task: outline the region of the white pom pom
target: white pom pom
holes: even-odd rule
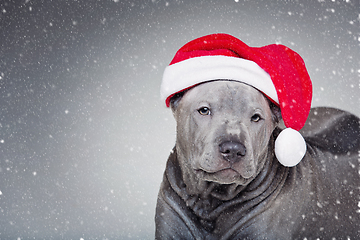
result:
[[[288,167],[292,167],[296,165],[301,161],[304,156],[306,152],[306,144],[304,139],[299,132],[295,130],[290,128],[286,128],[279,134],[275,142],[275,154],[279,162],[283,165]]]

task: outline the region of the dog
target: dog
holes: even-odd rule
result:
[[[312,108],[304,126],[300,131],[306,142],[306,152],[301,162],[293,167],[286,167],[279,163],[274,153],[275,140],[284,127],[280,108],[254,87],[241,82],[226,80],[215,80],[204,82],[173,96],[170,101],[170,106],[177,124],[176,144],[169,157],[158,197],[155,220],[156,224],[155,239],[351,239],[360,239],[360,119],[352,114],[337,109],[324,107]]]
[[[320,107],[311,109],[312,83],[301,56],[284,45],[274,44],[261,47],[251,47],[229,34],[212,34],[192,40],[179,49],[170,63],[165,69],[160,92],[166,106],[171,108],[177,124],[177,132],[175,146],[169,157],[158,197],[155,220],[156,229],[155,234],[156,239],[272,239],[360,239],[360,119],[352,114],[334,108]]]

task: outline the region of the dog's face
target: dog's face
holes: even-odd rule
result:
[[[181,155],[180,162],[183,171],[195,175],[198,179],[225,184],[236,183],[244,186],[254,179],[264,165],[268,152],[269,141],[273,131],[277,124],[277,120],[280,114],[271,109],[269,102],[263,94],[254,88],[245,84],[233,81],[213,81],[201,84],[187,91],[177,103],[172,106],[173,111],[177,124],[177,152]]]

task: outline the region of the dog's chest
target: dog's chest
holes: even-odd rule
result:
[[[197,216],[199,227],[206,231],[205,239],[264,239],[270,236],[273,237],[269,239],[291,239],[299,215],[299,208],[292,208],[296,211],[287,211],[277,203],[273,196],[268,196],[268,199],[263,199],[261,202],[260,199],[254,199],[244,202],[237,199],[223,202],[214,208],[203,208],[199,207],[201,204],[206,205],[199,200],[197,205],[194,206],[196,210],[194,212]]]

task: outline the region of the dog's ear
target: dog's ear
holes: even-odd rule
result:
[[[186,91],[184,91],[182,92],[176,93],[175,95],[171,97],[170,102],[170,106],[173,112],[175,112],[179,104],[179,103]]]
[[[269,100],[268,99],[270,109],[272,113],[272,118],[275,123],[278,124],[282,119],[280,107],[279,107],[275,104]]]

